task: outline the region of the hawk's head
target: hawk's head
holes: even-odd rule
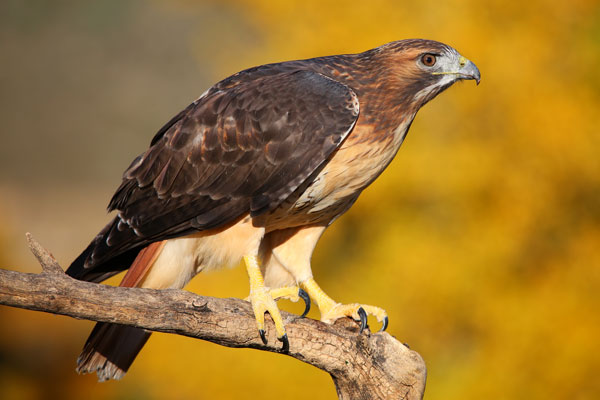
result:
[[[430,40],[418,39],[408,39],[389,43],[376,49],[376,56],[385,58],[387,67],[391,74],[390,78],[406,100],[411,100],[420,106],[432,99],[438,94],[459,80],[475,80],[478,84],[480,80],[480,73],[476,65],[464,57],[453,48],[442,43]]]

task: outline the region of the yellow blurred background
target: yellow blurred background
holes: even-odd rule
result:
[[[244,68],[264,63],[365,50],[393,40],[418,37],[447,42],[477,64],[483,75],[479,88],[470,82],[456,85],[420,111],[395,161],[350,210],[327,231],[316,250],[312,265],[316,278],[335,300],[379,305],[390,313],[389,332],[421,354],[428,365],[427,399],[599,399],[600,392],[600,4],[596,1],[410,1],[376,0],[365,2],[294,0],[215,1],[69,0],[0,1],[0,267],[31,272],[40,270],[25,246],[24,233],[29,230],[66,267],[109,219],[104,210],[128,163],[147,147],[154,131],[213,83]],[[74,362],[93,322],[3,307],[0,311],[0,399],[241,399],[335,399],[335,388],[326,373],[288,357],[251,350],[236,350],[173,335],[154,334],[123,381],[98,384],[94,375],[77,376]],[[248,286],[244,269],[238,268],[197,277],[189,287],[193,292],[222,297],[246,297]],[[281,308],[298,312],[299,306],[286,302]]]

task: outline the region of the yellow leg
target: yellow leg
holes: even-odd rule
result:
[[[318,285],[313,278],[301,282],[301,286],[316,303],[321,313],[321,321],[330,324],[343,317],[350,317],[361,322],[361,331],[366,325],[366,316],[369,314],[375,316],[379,322],[383,323],[382,331],[387,327],[388,319],[386,311],[378,307],[367,305],[362,305],[357,303],[347,304],[341,304],[336,302],[325,293]]]
[[[273,296],[265,286],[263,278],[256,256],[244,256],[244,261],[249,276],[250,288],[249,300],[252,305],[260,336],[264,343],[267,343],[265,332],[264,319],[264,313],[268,311],[274,322],[278,340],[283,342],[283,351],[287,351],[289,347],[287,336],[281,315]]]

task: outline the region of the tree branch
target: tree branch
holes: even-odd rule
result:
[[[257,333],[255,319],[249,302],[238,299],[221,299],[200,296],[181,290],[159,290],[117,287],[79,281],[67,276],[52,255],[27,234],[29,246],[44,270],[39,275],[0,269],[0,304],[90,320],[123,324],[154,331],[174,333],[205,340],[228,347],[245,347],[279,353],[281,344],[276,340],[272,322],[268,317],[268,344],[264,346]],[[359,335],[357,324],[348,319],[329,325],[311,319],[303,318],[282,311],[290,344],[289,355],[328,372],[333,378],[340,399],[422,399],[427,375],[425,365],[419,354],[409,349],[387,333],[371,333],[367,330]]]

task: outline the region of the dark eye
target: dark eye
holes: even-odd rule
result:
[[[431,67],[435,65],[436,61],[436,56],[433,54],[424,54],[421,58],[421,60],[422,64],[428,67]]]

